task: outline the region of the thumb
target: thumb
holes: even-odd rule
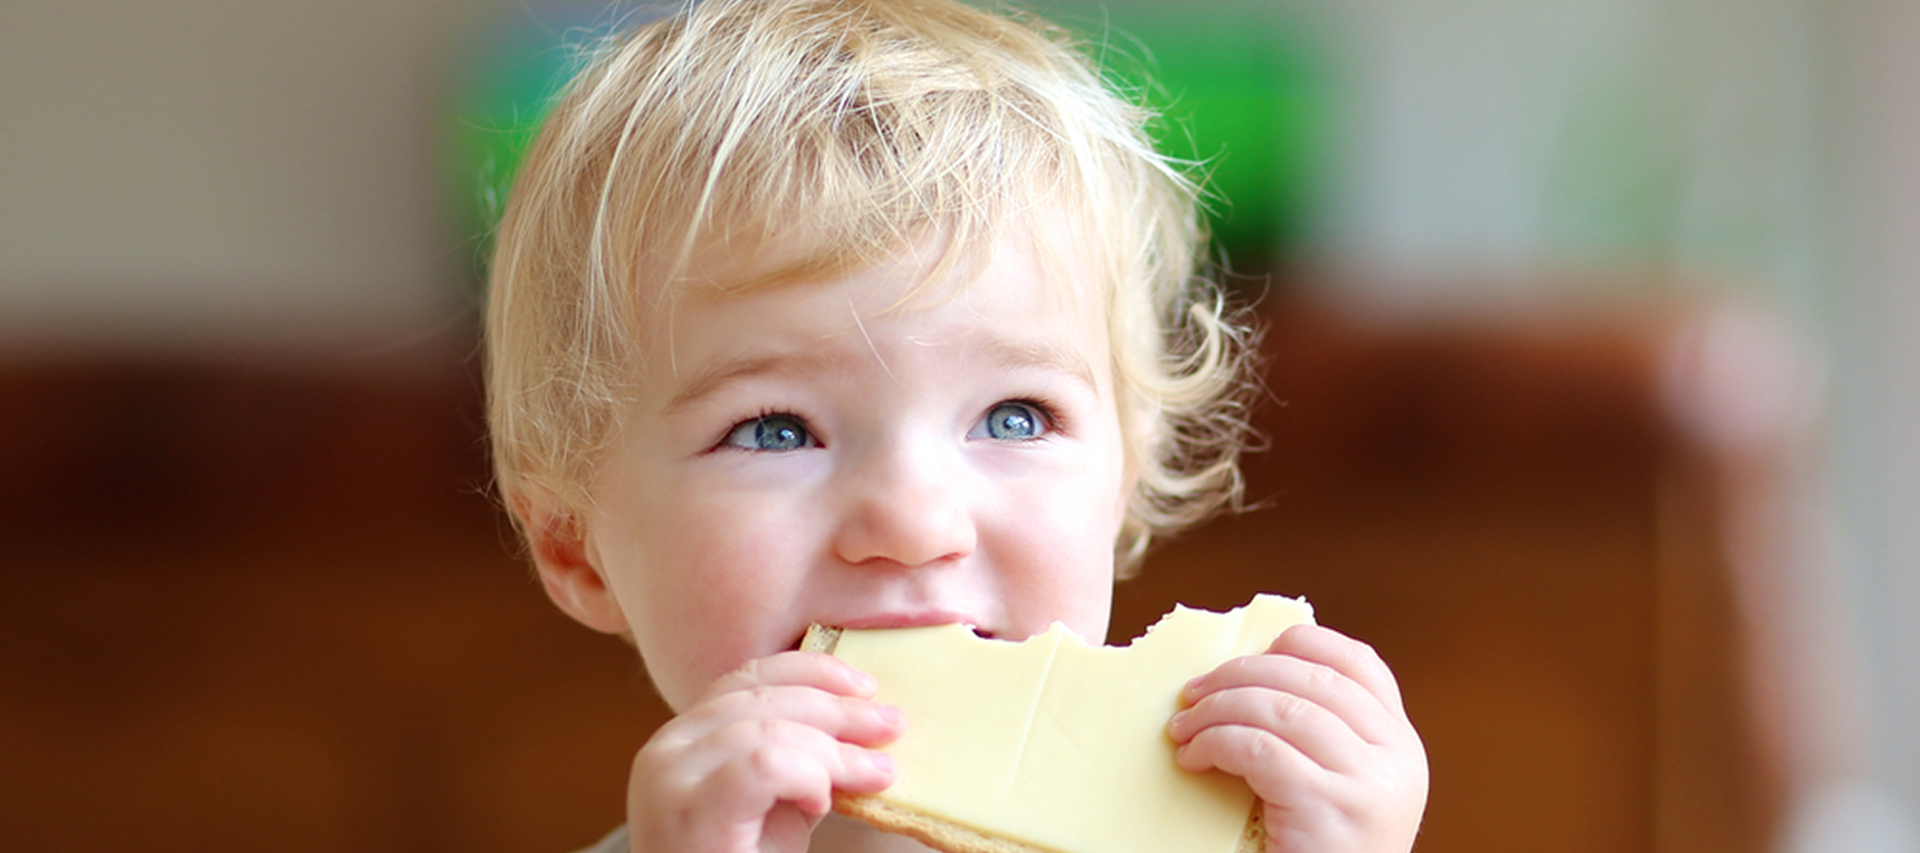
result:
[[[779,802],[765,817],[760,845],[760,853],[806,853],[813,828],[820,816],[808,816],[796,804],[789,802]]]

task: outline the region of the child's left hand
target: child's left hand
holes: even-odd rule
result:
[[[1180,766],[1194,772],[1216,769],[1244,778],[1263,803],[1268,853],[1404,853],[1411,849],[1426,802],[1428,776],[1424,749],[1405,712],[1394,677],[1372,648],[1323,627],[1304,625],[1291,628],[1274,641],[1266,654],[1234,659],[1189,683],[1182,698],[1190,705],[1169,723]]]

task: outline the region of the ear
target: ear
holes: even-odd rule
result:
[[[589,628],[608,634],[626,634],[629,630],[629,625],[606,579],[595,550],[586,537],[586,528],[574,512],[563,509],[557,499],[547,494],[515,495],[511,505],[526,531],[537,572],[550,599],[565,613]]]

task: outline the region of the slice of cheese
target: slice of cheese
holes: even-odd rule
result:
[[[1178,607],[1127,647],[1092,647],[1057,623],[1040,635],[1018,642],[983,639],[961,626],[841,632],[831,652],[877,679],[879,700],[901,707],[908,722],[904,735],[888,748],[899,768],[896,784],[873,798],[891,808],[936,818],[1035,848],[1071,853],[1232,853],[1239,845],[1255,800],[1243,781],[1220,772],[1196,774],[1178,768],[1167,728],[1185,682],[1236,656],[1261,653],[1284,628],[1313,621],[1311,607],[1301,600],[1261,594],[1246,606],[1221,614]]]

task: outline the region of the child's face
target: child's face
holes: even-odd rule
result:
[[[606,459],[584,541],[662,694],[675,709],[685,708],[713,679],[755,658],[794,648],[811,622],[870,628],[964,621],[993,636],[1024,639],[1058,620],[1093,642],[1105,638],[1111,597],[1114,545],[1128,490],[1104,317],[1086,281],[1065,281],[1043,268],[1026,234],[1003,237],[972,282],[938,281],[904,307],[895,307],[933,259],[931,250],[823,283],[777,286],[739,295],[689,294],[654,335],[639,377],[640,397]],[[1068,257],[1068,279],[1085,272]]]

